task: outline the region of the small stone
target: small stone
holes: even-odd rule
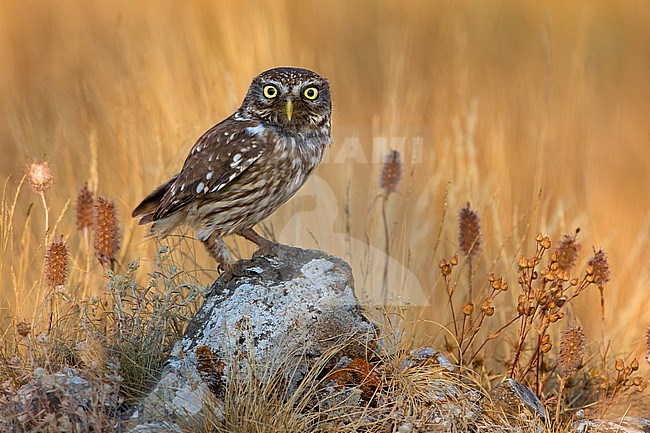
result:
[[[454,372],[455,368],[453,364],[440,352],[430,347],[421,347],[410,351],[409,355],[402,364],[402,370],[413,367],[417,365],[422,365],[429,362],[440,367],[449,372]]]
[[[570,432],[575,433],[646,433],[650,431],[650,419],[646,418],[624,417],[622,419],[610,420],[601,420],[597,419],[591,420],[583,420],[574,422],[571,428]]]
[[[529,388],[513,379],[508,378],[494,388],[490,393],[491,404],[487,404],[492,412],[496,412],[497,416],[501,414],[505,415],[508,420],[516,424],[521,421],[522,415],[529,418],[537,417],[544,421],[547,416],[546,408],[537,397]]]

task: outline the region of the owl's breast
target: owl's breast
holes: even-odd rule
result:
[[[295,194],[307,180],[321,160],[328,143],[327,138],[322,136],[297,134],[285,134],[277,133],[268,129],[261,129],[267,141],[264,150],[256,160],[236,178],[221,190],[206,195],[191,213],[197,216],[195,223],[191,224],[202,233],[217,231],[222,235],[230,234],[254,225],[266,218]]]
[[[276,154],[278,154],[280,160],[301,167],[310,173],[321,162],[325,149],[330,141],[329,135],[310,131],[308,132],[299,132],[287,134],[283,134],[277,142],[278,146]]]

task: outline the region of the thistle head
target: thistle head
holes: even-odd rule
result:
[[[47,249],[45,257],[45,278],[49,286],[54,287],[64,285],[69,272],[69,255],[68,248],[62,236],[59,241],[53,241]]]
[[[463,254],[469,258],[471,258],[480,252],[482,245],[482,235],[480,223],[480,220],[476,212],[470,209],[470,204],[467,203],[466,207],[461,210],[459,214],[459,247]]]
[[[587,261],[588,269],[588,273],[592,278],[593,282],[602,290],[611,277],[611,272],[606,253],[601,248],[600,250],[595,251],[593,256]]]
[[[402,169],[402,165],[400,153],[395,150],[391,150],[385,158],[380,178],[380,186],[384,191],[386,195],[388,195],[393,192],[397,192],[397,188],[401,179]]]
[[[78,193],[76,201],[75,215],[76,219],[76,226],[78,230],[88,229],[92,227],[93,221],[93,215],[94,197],[92,191],[88,190],[88,185],[86,182]]]
[[[558,366],[561,374],[565,376],[569,376],[575,373],[582,365],[582,358],[584,354],[586,341],[584,331],[582,327],[578,325],[572,325],[563,331],[563,332],[560,342],[559,365]]]
[[[98,197],[94,209],[94,223],[93,225],[95,233],[94,245],[95,253],[100,262],[105,266],[109,265],[114,260],[119,248],[119,223],[117,218],[115,205],[114,201],[108,198]]]
[[[29,187],[32,191],[39,193],[49,188],[54,183],[54,177],[50,168],[47,162],[43,161],[44,162],[33,162],[28,165],[26,169],[26,180]]]
[[[559,244],[557,251],[557,257],[558,267],[560,271],[571,271],[577,260],[577,258],[582,246],[577,240],[577,234],[580,232],[578,228],[574,234],[565,234]]]

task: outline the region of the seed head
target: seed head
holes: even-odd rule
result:
[[[59,241],[53,241],[50,245],[45,256],[45,277],[48,284],[52,287],[64,285],[68,275],[69,269],[69,254],[67,246],[62,236]]]
[[[601,249],[597,250],[599,251],[595,251],[594,256],[588,260],[587,265],[592,268],[593,272],[593,282],[595,283],[602,289],[606,283],[610,280],[611,276],[611,272],[606,253]]]
[[[401,178],[402,170],[402,164],[400,154],[397,150],[391,150],[385,158],[380,178],[380,186],[385,192],[388,195],[393,192],[397,192],[397,188]]]
[[[91,228],[93,223],[93,210],[94,200],[93,193],[88,189],[88,185],[86,182],[78,193],[76,201],[76,226],[79,231],[87,228]]]
[[[582,246],[577,240],[577,234],[580,232],[578,228],[574,234],[565,234],[560,243],[557,250],[557,260],[559,271],[571,271],[575,264]]]
[[[16,332],[22,337],[27,337],[32,331],[31,325],[30,324],[23,321],[22,321],[16,325]]]
[[[33,191],[39,193],[49,188],[54,183],[54,177],[50,168],[47,162],[44,161],[39,163],[33,162],[28,165],[26,171],[26,178],[29,188]]]
[[[470,209],[470,204],[467,202],[467,206],[460,211],[459,218],[459,246],[464,255],[471,258],[480,252],[482,245],[482,235],[481,231],[480,220],[476,212]]]
[[[625,365],[624,360],[619,358],[620,359],[616,359],[615,363],[615,367],[616,371],[621,372],[623,372],[625,368]]]
[[[116,254],[119,249],[119,225],[116,214],[115,204],[110,198],[98,197],[95,204],[94,221],[94,226],[95,234],[94,245],[95,253],[102,265],[107,266],[114,260]]]
[[[564,330],[560,342],[559,367],[560,373],[565,376],[569,376],[575,373],[580,367],[582,363],[582,359],[585,349],[585,344],[586,340],[584,331],[582,327],[578,325],[573,325]]]

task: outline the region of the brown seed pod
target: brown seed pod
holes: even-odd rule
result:
[[[31,325],[30,324],[23,321],[16,325],[16,332],[22,337],[27,337],[32,331]]]
[[[94,197],[92,191],[88,190],[88,185],[86,182],[78,193],[76,201],[76,226],[78,230],[88,229],[92,227],[93,223],[93,215]]]
[[[69,269],[69,254],[67,246],[62,236],[59,241],[52,242],[48,248],[45,257],[45,277],[49,286],[54,287],[64,285],[68,275]]]
[[[602,249],[598,249],[600,250],[595,251],[594,256],[588,260],[587,264],[591,269],[591,273],[593,278],[593,282],[599,286],[602,289],[606,283],[610,280],[611,276],[611,272],[606,253]]]
[[[380,186],[384,191],[386,195],[388,195],[393,192],[397,192],[397,188],[401,178],[402,170],[402,164],[400,154],[397,150],[391,150],[385,158],[380,178]]]
[[[584,354],[586,340],[584,331],[582,327],[578,325],[573,325],[564,330],[560,342],[559,367],[561,374],[568,376],[574,374],[580,367],[582,363],[582,358]]]
[[[471,258],[480,252],[482,245],[482,235],[481,231],[480,220],[476,212],[470,209],[470,204],[467,203],[466,207],[462,209],[459,214],[459,246],[464,255]]]
[[[619,359],[621,358],[615,360],[615,367],[616,371],[621,372],[623,371],[625,367],[623,359]]]
[[[119,224],[116,213],[115,205],[112,199],[102,197],[98,197],[94,209],[94,228],[95,234],[94,245],[95,253],[101,264],[107,266],[114,260],[119,248]]]
[[[581,245],[577,240],[577,234],[579,233],[579,229],[577,229],[574,235],[565,234],[560,242],[557,251],[557,261],[559,269],[563,271],[570,271],[574,267],[579,253],[582,247]]]

